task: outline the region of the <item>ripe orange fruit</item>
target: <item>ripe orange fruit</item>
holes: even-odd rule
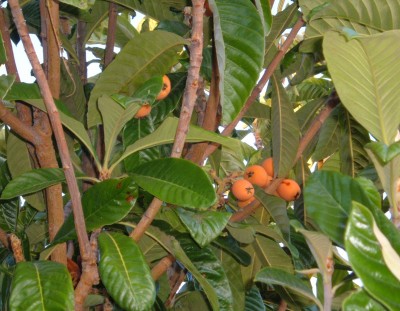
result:
[[[156,100],[161,100],[167,97],[169,94],[171,90],[171,84],[170,80],[167,75],[164,75],[163,78],[163,85],[162,89],[158,95],[157,94]]]
[[[262,166],[258,165],[253,165],[248,167],[247,167],[245,171],[244,172],[244,178],[253,184],[264,188],[267,184],[269,181],[268,175],[264,168]]]
[[[277,189],[277,194],[283,199],[287,201],[291,201],[295,200],[300,196],[301,192],[300,186],[297,183],[297,182],[291,179],[284,179],[280,184]]]
[[[262,166],[264,168],[268,175],[274,177],[274,172],[273,159],[271,156],[263,161]]]
[[[151,106],[148,104],[144,104],[138,111],[134,116],[134,118],[138,118],[137,119],[145,117],[149,114],[150,114],[151,110]]]
[[[248,181],[244,179],[239,179],[234,182],[231,188],[231,190],[233,194],[237,199],[241,201],[245,201],[249,199],[254,196],[254,189],[252,184]]]
[[[238,201],[238,207],[243,208],[251,203],[255,200],[255,197],[254,196],[249,199],[244,201]]]

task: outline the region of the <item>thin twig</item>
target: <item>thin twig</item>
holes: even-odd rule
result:
[[[175,258],[170,254],[160,260],[151,270],[151,275],[153,279],[153,280],[157,281],[168,269],[175,261]]]
[[[304,24],[304,22],[300,16],[298,20],[293,27],[287,38],[280,49],[275,56],[266,70],[244,105],[241,110],[232,122],[228,125],[225,128],[220,135],[229,136],[233,131],[239,122],[257,98],[281,61],[296,37],[297,34]],[[203,160],[211,154],[218,148],[218,144],[210,144],[207,149],[203,157]]]
[[[185,89],[180,116],[171,153],[171,157],[176,158],[181,157],[182,152],[186,138],[196,98],[200,68],[202,60],[203,38],[203,14],[204,0],[193,0],[192,21],[193,25],[190,49],[190,66],[188,72],[188,76]],[[162,201],[156,198],[154,198],[152,202],[139,222],[137,226],[132,232],[130,236],[137,241],[141,238],[161,207]]]
[[[118,15],[117,14],[117,6],[115,3],[111,2],[109,4],[108,25],[107,37],[106,44],[104,60],[104,67],[107,67],[111,62],[113,60],[114,54],[115,37],[117,20]]]

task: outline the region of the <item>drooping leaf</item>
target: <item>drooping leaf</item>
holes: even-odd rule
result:
[[[227,224],[232,214],[227,212],[209,211],[202,212],[186,210],[182,208],[178,208],[177,211],[179,217],[184,224],[195,241],[202,247],[208,244],[218,236],[219,236]]]
[[[255,196],[266,210],[267,210],[278,226],[286,240],[289,240],[290,232],[290,226],[286,208],[286,202],[281,198],[269,195],[259,188],[256,188]]]
[[[153,76],[165,74],[176,63],[179,51],[186,42],[183,38],[172,33],[157,30],[157,31],[146,32],[134,37],[129,43],[127,43],[114,60],[102,73],[96,83],[92,91],[88,104],[88,113],[87,122],[89,128],[101,122],[100,114],[96,107],[97,99],[102,95],[110,95],[119,93],[131,96],[139,86]]]
[[[352,201],[357,201],[372,208],[376,208],[359,183],[348,176],[332,171],[318,171],[311,175],[306,184],[304,191],[304,201],[308,217],[320,228],[322,232],[329,236],[335,242],[340,245],[343,245],[344,233],[348,216],[351,208]]]
[[[400,43],[397,43],[400,37],[400,29],[366,37],[358,37],[347,41],[345,37],[337,32],[328,32],[325,36],[323,45],[329,71],[341,100],[347,109],[358,122],[378,140],[388,145],[394,142],[396,136],[400,118],[400,110],[397,100],[400,96],[400,91],[393,79],[400,67],[400,61],[395,57],[400,51]]]
[[[215,191],[208,176],[201,168],[187,160],[170,158],[160,159],[145,163],[133,169],[131,175],[140,187],[144,189],[161,200],[175,205],[198,209],[205,209],[213,205],[217,200]]]
[[[76,7],[82,10],[86,10],[88,9],[91,2],[90,0],[61,0],[60,2]]]
[[[42,168],[40,169],[35,169],[28,172],[22,174],[15,178],[10,181],[2,192],[1,199],[5,200],[13,198],[19,196],[36,192],[46,188],[52,185],[65,181],[64,169],[60,168]]]
[[[273,75],[270,80],[273,86],[272,103],[272,132],[273,138],[272,142],[273,146],[274,174],[279,177],[286,177],[294,163],[299,142],[299,128],[296,116],[294,113],[292,104],[289,99],[281,83],[278,79],[276,75]]]
[[[269,33],[271,29],[272,21],[272,16],[271,11],[270,4],[268,1],[264,1],[256,0],[255,4],[260,15],[264,30],[264,34],[266,37]]]
[[[257,282],[262,282],[266,284],[283,286],[285,288],[290,291],[290,292],[294,297],[299,296],[308,299],[311,303],[315,303],[322,311],[323,309],[321,303],[313,294],[311,288],[307,286],[298,278],[294,275],[284,271],[275,268],[271,268],[267,267],[258,272],[254,280]]]
[[[400,5],[397,0],[381,0],[378,7],[374,0],[356,0],[351,2],[344,0],[306,0],[308,1],[300,0],[300,6],[305,16],[309,18],[305,34],[305,41],[302,45],[302,51],[309,52],[315,50],[321,42],[323,35],[328,31],[334,29],[338,30],[346,28],[353,30],[358,33],[367,35],[394,29],[400,29],[400,23],[395,13],[400,9]]]
[[[221,96],[221,101],[223,112],[223,124],[227,124],[234,119],[244,104],[258,80],[262,66],[264,54],[264,31],[262,22],[256,8],[251,2],[238,0],[231,1],[225,0],[210,0],[209,4],[213,14],[214,32],[220,78],[219,88]]]
[[[251,262],[252,259],[248,253],[243,250],[240,246],[240,244],[235,241],[232,237],[228,236],[229,237],[224,237],[220,236],[212,242],[213,245],[218,247],[224,250],[228,253],[243,266],[248,266]]]
[[[400,306],[400,297],[392,294],[399,290],[400,286],[400,281],[393,273],[391,268],[396,269],[399,265],[393,266],[393,262],[388,262],[385,258],[385,253],[394,260],[392,256],[399,257],[396,251],[394,251],[389,243],[383,247],[381,237],[387,238],[380,231],[370,211],[361,204],[354,202],[352,208],[349,218],[349,222],[346,230],[345,239],[346,250],[353,268],[362,281],[365,289],[376,299],[391,310],[397,310]],[[391,249],[392,254],[388,251]]]
[[[371,297],[364,289],[361,289],[356,292],[353,293],[349,296],[343,301],[343,309],[347,311],[356,311],[360,310],[371,311],[383,311],[387,310],[386,308],[382,306],[379,302]]]
[[[339,120],[336,118],[331,116],[326,119],[321,128],[318,137],[318,141],[316,145],[315,150],[313,154],[313,159],[317,161],[322,160],[330,156],[334,153],[339,149],[339,141],[340,133]]]
[[[121,307],[125,310],[134,311],[149,309],[153,305],[156,295],[155,285],[150,273],[150,269],[145,260],[145,259],[138,246],[131,238],[121,234],[104,232],[98,238],[100,254],[99,269],[101,279],[110,295],[117,303]]]
[[[131,178],[120,179],[122,180],[113,179],[109,179],[94,185],[83,194],[82,199],[82,206],[87,230],[90,231],[97,228],[117,222],[126,216],[134,205],[135,204],[138,193],[137,185],[133,182]],[[53,241],[54,244],[61,243],[67,240],[72,239],[76,237],[73,215],[69,215],[55,237]]]
[[[386,164],[396,157],[400,154],[400,142],[396,142],[388,146],[381,142],[373,142],[366,144],[364,147],[370,149],[377,157],[382,164]]]
[[[59,263],[47,261],[37,261],[35,262],[19,262],[16,267],[13,277],[10,300],[10,310],[17,311],[58,310],[74,310],[74,292],[70,275],[66,267]]]
[[[24,173],[32,170],[33,168],[29,154],[28,147],[24,141],[19,138],[11,132],[10,132],[8,136],[7,143],[7,154],[8,156],[7,163],[11,176],[15,178]],[[29,195],[23,197],[33,207],[39,211],[45,210],[45,205],[43,196],[42,192]]]

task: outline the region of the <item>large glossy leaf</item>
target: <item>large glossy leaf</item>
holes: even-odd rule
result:
[[[298,278],[294,275],[284,271],[278,269],[272,268],[265,268],[258,272],[254,280],[257,282],[262,282],[266,284],[274,285],[278,285],[282,286],[288,290],[292,295],[294,297],[298,296],[303,297],[310,301],[310,303],[315,303],[322,311],[323,309],[321,303],[313,294],[311,288],[307,286]]]
[[[255,4],[260,15],[264,30],[264,34],[266,37],[269,33],[271,29],[272,21],[272,16],[271,11],[270,4],[268,1],[264,1],[256,0]]]
[[[82,203],[86,227],[88,231],[107,225],[113,224],[126,216],[134,205],[138,194],[137,185],[133,182],[131,178],[127,178],[119,180],[113,179],[106,180],[93,186],[82,195]],[[53,243],[60,243],[76,237],[73,215],[71,214],[60,229],[54,239]]]
[[[38,261],[36,262],[21,262],[17,264],[13,277],[10,301],[10,310],[17,311],[57,310],[74,310],[74,292],[70,275],[65,265],[54,262],[46,261]]]
[[[217,199],[215,191],[211,182],[208,176],[201,168],[187,160],[170,158],[160,159],[145,163],[135,168],[131,174],[138,185],[158,198],[163,201],[173,204],[196,209],[205,209],[213,205]]]
[[[244,266],[248,266],[251,262],[252,259],[250,255],[240,247],[240,244],[231,237],[230,236],[226,237],[224,237],[220,236],[212,242],[213,245],[218,247],[222,249],[226,252],[230,254],[234,259]]]
[[[370,311],[383,311],[387,310],[386,308],[382,306],[379,302],[373,299],[365,290],[362,289],[355,292],[346,298],[343,303],[343,309],[347,311],[357,311],[361,310]]]
[[[32,170],[33,168],[27,146],[25,142],[12,133],[10,132],[7,139],[7,154],[8,156],[7,163],[11,176],[15,178],[24,173]],[[35,194],[24,196],[24,198],[31,206],[40,211],[43,211],[45,208],[44,198],[42,193],[35,193]]]
[[[127,157],[139,151],[156,146],[171,143],[175,140],[174,139],[178,123],[178,118],[169,117],[151,134],[146,136],[127,147],[123,154],[112,164],[111,169]],[[245,151],[246,145],[239,140],[221,136],[210,131],[207,131],[197,126],[191,125],[187,135],[186,142],[201,142],[208,141],[220,144],[232,150],[237,154],[244,153]]]
[[[182,12],[187,3],[185,0],[148,0],[144,1],[138,0],[114,0],[113,2],[117,3],[132,10],[138,11],[152,18],[160,21],[165,20],[182,20]]]
[[[272,101],[272,132],[273,138],[272,142],[274,166],[274,174],[279,177],[286,177],[293,166],[299,142],[299,127],[297,122],[297,118],[293,110],[293,106],[288,97],[280,81],[276,75],[273,75],[270,80],[273,86]]]
[[[344,233],[348,216],[350,212],[352,201],[357,201],[375,209],[376,207],[370,199],[359,183],[348,176],[331,171],[318,171],[311,175],[305,186],[304,193],[304,199],[307,216],[320,228],[322,232],[326,234],[335,242],[340,245],[343,245]]]
[[[305,16],[310,14],[305,34],[306,41],[302,46],[302,51],[313,51],[320,42],[324,34],[331,29],[341,29],[346,28],[354,30],[358,33],[367,35],[388,30],[400,28],[400,22],[397,17],[396,12],[400,11],[400,3],[396,0],[382,0],[378,3],[373,0],[357,0],[353,1],[341,0],[300,0],[300,6]]]
[[[284,236],[286,240],[289,240],[290,230],[290,226],[286,208],[286,202],[280,198],[266,194],[262,189],[256,187],[256,191],[255,195],[264,208],[267,210],[278,226]]]
[[[39,169],[35,169],[20,175],[9,182],[3,191],[1,195],[1,199],[7,200],[13,198],[17,196],[21,196],[27,194],[33,193],[46,188],[50,186],[64,181],[65,177],[63,169],[59,168],[43,168]]]
[[[143,83],[153,76],[156,75],[164,74],[177,62],[178,52],[186,42],[183,38],[172,33],[157,30],[157,31],[146,32],[134,37],[120,52],[111,64],[106,68],[97,81],[92,91],[88,104],[88,115],[87,122],[89,128],[101,122],[100,114],[96,106],[98,98],[102,95],[110,95],[120,93],[130,96]]]
[[[338,119],[331,116],[327,119],[326,119],[321,128],[318,137],[318,141],[316,145],[315,150],[313,154],[313,160],[317,161],[322,160],[330,156],[338,150],[339,146],[340,125]]]
[[[88,9],[91,1],[87,0],[61,0],[60,2],[76,7],[80,9],[84,10]]]
[[[357,275],[361,279],[366,290],[376,299],[391,310],[398,310],[400,307],[400,296],[394,295],[400,288],[400,279],[394,275],[393,272],[399,271],[399,255],[392,247],[389,240],[391,237],[385,237],[378,227],[371,212],[361,204],[354,202],[353,204],[345,237],[345,244],[348,255],[353,268]]]
[[[219,86],[223,113],[223,124],[227,124],[235,118],[249,96],[257,81],[262,67],[264,52],[264,31],[261,19],[254,5],[250,1],[232,0],[210,0],[209,3],[213,12],[214,32],[220,78]]]
[[[151,275],[150,270],[140,249],[136,243],[130,238],[122,234],[103,232],[98,238],[100,254],[99,269],[101,279],[111,297],[117,302],[117,304],[125,310],[136,311],[149,309],[154,303],[156,294],[155,285]]]
[[[400,110],[397,100],[400,96],[400,91],[394,79],[400,67],[400,60],[396,57],[400,52],[400,29],[365,37],[358,37],[348,40],[338,32],[328,32],[325,36],[323,44],[325,56],[328,64],[328,68],[338,93],[342,102],[355,119],[363,126],[378,140],[386,144],[392,144],[396,136],[400,118]]]
[[[218,236],[219,236],[227,224],[232,214],[227,212],[209,211],[201,212],[197,211],[195,212],[181,208],[180,207],[177,211],[180,219],[184,224],[195,241],[202,247],[208,244]]]

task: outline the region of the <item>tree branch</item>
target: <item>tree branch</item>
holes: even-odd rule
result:
[[[170,254],[160,260],[151,270],[151,275],[153,279],[155,281],[159,279],[168,269],[175,261],[176,259]]]
[[[115,36],[117,20],[118,15],[117,14],[117,6],[115,3],[111,2],[109,4],[108,25],[107,37],[105,51],[104,62],[104,66],[107,67],[111,62],[113,60],[114,54]]]
[[[83,273],[87,273],[92,276],[93,283],[95,280],[97,269],[93,269],[93,262],[95,263],[96,259],[90,247],[89,240],[86,233],[86,227],[83,214],[80,195],[71,159],[69,153],[58,111],[56,107],[47,81],[43,70],[36,54],[32,43],[29,34],[18,0],[10,0],[9,3],[16,27],[24,46],[27,56],[31,63],[49,116],[58,147],[71,199],[73,211],[75,226],[78,238],[79,246],[83,262],[88,262],[88,266],[83,269]],[[83,305],[77,305],[77,309],[83,309]]]
[[[257,98],[277,67],[280,63],[284,56],[296,37],[297,34],[301,28],[304,24],[304,22],[300,16],[298,20],[289,34],[287,38],[280,49],[275,56],[268,67],[264,72],[262,77],[252,92],[244,105],[241,110],[232,122],[227,126],[226,126],[221,135],[225,136],[229,136],[233,131],[239,122],[243,117],[253,103]],[[218,148],[218,144],[210,144],[207,149],[203,157],[203,161],[206,158]]]
[[[192,33],[190,49],[190,66],[188,72],[188,76],[185,89],[180,116],[171,153],[171,157],[178,158],[181,156],[189,126],[196,98],[200,68],[202,60],[203,38],[203,14],[204,0],[193,0],[192,19],[193,24],[192,29]],[[158,212],[162,204],[161,200],[154,198],[150,205],[136,227],[130,235],[133,239],[137,241],[141,238],[148,227],[151,223]]]

